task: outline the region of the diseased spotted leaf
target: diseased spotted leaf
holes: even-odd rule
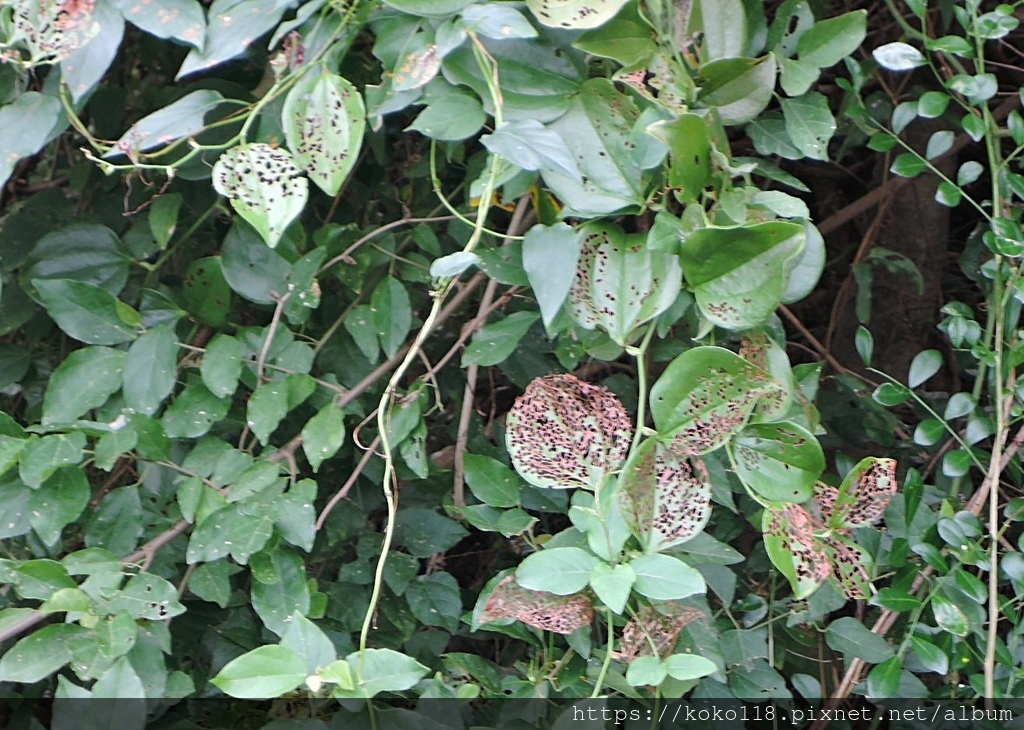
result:
[[[859,462],[846,477],[838,489],[821,487],[816,495],[820,515],[828,527],[838,530],[872,525],[880,520],[897,488],[896,461],[892,459],[868,457]]]
[[[14,32],[7,42],[23,41],[29,50],[31,60],[35,62],[53,59],[66,59],[98,34],[100,27],[95,15],[95,0],[21,0],[13,3],[13,13],[12,17]]]
[[[807,510],[797,504],[788,504],[781,508],[768,508],[763,511],[762,528],[767,553],[774,564],[789,581],[797,599],[805,598],[811,594],[832,575],[832,568],[822,542],[815,537],[815,520]]]
[[[754,413],[756,420],[774,421],[785,416],[792,402],[792,394],[797,388],[787,352],[761,331],[751,331],[745,335],[741,343],[739,354],[743,359],[760,369],[771,387],[756,403]]]
[[[762,371],[725,348],[703,346],[689,349],[674,360],[650,390],[651,412],[660,435],[671,438],[671,447],[682,455],[701,455],[720,447],[745,424],[759,398],[773,387]]]
[[[612,18],[626,2],[626,0],[527,0],[527,5],[541,23],[550,27],[580,29],[594,28],[603,24]]]
[[[285,101],[282,116],[285,138],[298,163],[315,183],[329,195],[336,195],[356,162],[366,125],[365,110],[361,96],[354,86],[341,76],[324,71],[318,74],[307,73],[290,91]]]
[[[674,602],[664,602],[641,607],[627,623],[623,631],[618,658],[628,662],[639,656],[651,656],[656,652],[662,660],[672,653],[679,635],[688,624],[705,617],[702,611]]]
[[[669,308],[675,301],[681,288],[681,273],[677,257],[668,253],[653,251],[646,247],[646,234],[627,234],[615,224],[590,223],[579,228],[580,253],[577,264],[577,272],[566,301],[569,313],[578,324],[586,329],[602,328],[617,344],[625,345],[636,328]]]
[[[873,563],[868,553],[849,538],[838,532],[833,532],[824,538],[824,550],[832,569],[832,574],[836,579],[840,587],[850,600],[860,600],[870,597],[873,592],[870,574]]]
[[[484,622],[505,618],[513,618],[535,628],[562,634],[568,634],[592,623],[594,616],[593,606],[585,594],[580,593],[564,596],[521,588],[510,574],[495,587],[485,606],[483,616]]]
[[[303,211],[308,195],[308,183],[288,152],[262,143],[253,143],[231,148],[219,158],[213,169],[213,183],[215,190],[229,198],[234,209],[260,233],[267,245],[272,248],[276,246],[289,223]]]
[[[632,427],[622,403],[607,389],[586,383],[570,374],[545,376],[531,381],[524,394],[517,399],[507,418],[506,444],[513,464],[522,477],[535,486],[550,488],[595,488],[605,474],[621,465],[628,451]]]
[[[702,462],[691,460],[674,452],[664,445],[649,439],[639,447],[623,469],[618,492],[621,511],[631,532],[637,537],[646,552],[653,553],[685,542],[701,532],[709,519],[711,490],[707,472]]]
[[[417,89],[425,85],[435,77],[440,69],[442,61],[442,55],[439,51],[438,46],[434,41],[433,34],[420,31],[410,35],[393,71],[392,82],[394,91],[407,91]]]

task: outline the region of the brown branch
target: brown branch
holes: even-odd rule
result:
[[[137,564],[140,560],[145,561],[141,566],[144,571],[152,561],[158,551],[174,539],[188,531],[190,523],[182,519],[169,529],[164,531],[132,553],[121,559],[121,563],[126,566]],[[37,609],[32,614],[0,631],[0,644],[18,636],[46,620],[49,614],[45,614]]]
[[[339,502],[346,496],[364,470],[380,442],[379,434],[365,449],[362,457],[344,484],[332,497],[322,511],[315,524],[315,530],[319,531],[325,522],[327,517],[336,505]]]

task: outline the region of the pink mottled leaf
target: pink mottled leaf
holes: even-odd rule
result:
[[[616,396],[606,389],[586,383],[571,375],[553,375],[533,380],[508,414],[506,440],[508,450],[515,469],[532,485],[547,488],[594,488],[606,474],[619,468],[627,455],[632,427],[625,409]]]
[[[592,623],[594,616],[593,606],[585,594],[580,593],[564,596],[526,589],[518,585],[512,576],[507,576],[494,589],[484,608],[483,619],[487,621],[504,618],[516,619],[532,627],[563,634],[569,634]]]
[[[630,530],[638,539],[649,554],[686,542],[701,532],[709,519],[711,490],[707,472],[702,462],[678,454],[666,446],[653,440],[648,440],[638,448],[623,470],[618,492],[622,514]]]
[[[838,530],[873,525],[881,519],[897,488],[896,461],[892,459],[868,457],[859,462],[846,477],[838,489],[825,489],[818,494],[818,506],[823,520],[828,527]]]
[[[682,455],[701,455],[719,448],[747,422],[759,398],[774,387],[762,371],[725,348],[702,346],[685,351],[672,362],[651,389],[651,410],[657,429],[663,437],[671,439],[671,447]]]
[[[653,605],[643,605],[627,623],[623,631],[618,657],[628,662],[639,656],[648,656],[656,654],[663,659],[672,653],[679,635],[688,624],[705,617],[704,613],[697,609],[685,606],[677,602],[666,602]]]
[[[797,598],[802,599],[812,594],[826,580],[833,574],[823,543],[815,536],[816,520],[803,506],[788,504],[781,508],[765,508],[762,523],[763,536],[767,552],[773,563],[789,581]]]

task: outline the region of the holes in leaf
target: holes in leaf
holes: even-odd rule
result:
[[[627,455],[632,427],[624,407],[617,397],[605,388],[586,383],[571,375],[553,375],[533,380],[510,411],[507,420],[506,442],[514,467],[532,485],[549,488],[594,488],[604,474],[619,467]]]
[[[569,634],[592,623],[594,616],[593,606],[588,598],[581,593],[564,596],[526,589],[518,585],[512,576],[507,576],[497,585],[486,603],[483,614],[486,621],[504,618],[516,619],[532,627],[561,634]]]

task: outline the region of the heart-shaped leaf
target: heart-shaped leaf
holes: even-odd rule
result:
[[[646,248],[646,234],[625,234],[619,226],[603,223],[590,223],[579,228],[580,249],[576,277],[569,291],[567,302],[570,313],[576,322],[586,329],[602,328],[618,344],[625,345],[636,327],[655,317],[673,304],[681,288],[680,270],[677,257]]]
[[[709,519],[711,490],[706,469],[700,461],[692,461],[654,440],[648,440],[637,449],[623,470],[618,494],[622,513],[631,531],[638,539],[646,552],[653,553],[685,542],[701,532]]]
[[[213,186],[217,192],[229,198],[234,209],[258,231],[269,247],[276,246],[289,223],[303,211],[308,195],[308,183],[290,154],[285,149],[276,149],[264,143],[252,143],[230,149],[219,158],[213,169]]]
[[[740,478],[756,492],[769,501],[800,503],[810,498],[817,480],[825,467],[824,453],[817,439],[802,427],[794,423],[750,424],[735,436],[729,446],[730,455]]]
[[[679,255],[687,281],[693,289],[697,303],[705,317],[715,325],[734,330],[746,329],[762,324],[777,308],[787,287],[788,264],[803,248],[806,238],[804,226],[793,223],[772,221],[767,223],[731,228],[706,228],[692,232],[681,245]]]
[[[607,389],[586,383],[570,375],[553,375],[533,380],[508,414],[506,437],[507,448],[515,468],[531,485],[549,488],[595,488],[607,472],[617,469],[625,459],[629,446],[632,427],[622,403]]]
[[[341,76],[324,71],[318,74],[306,74],[292,89],[287,96],[282,113],[283,126],[286,140],[298,163],[315,183],[329,195],[335,196],[356,162],[366,126],[366,116],[362,98],[354,86]]]
[[[674,450],[683,455],[702,455],[720,447],[746,423],[758,399],[772,388],[770,377],[731,351],[716,347],[703,346],[687,350],[671,363],[651,389],[651,412],[659,433],[670,440]]]

